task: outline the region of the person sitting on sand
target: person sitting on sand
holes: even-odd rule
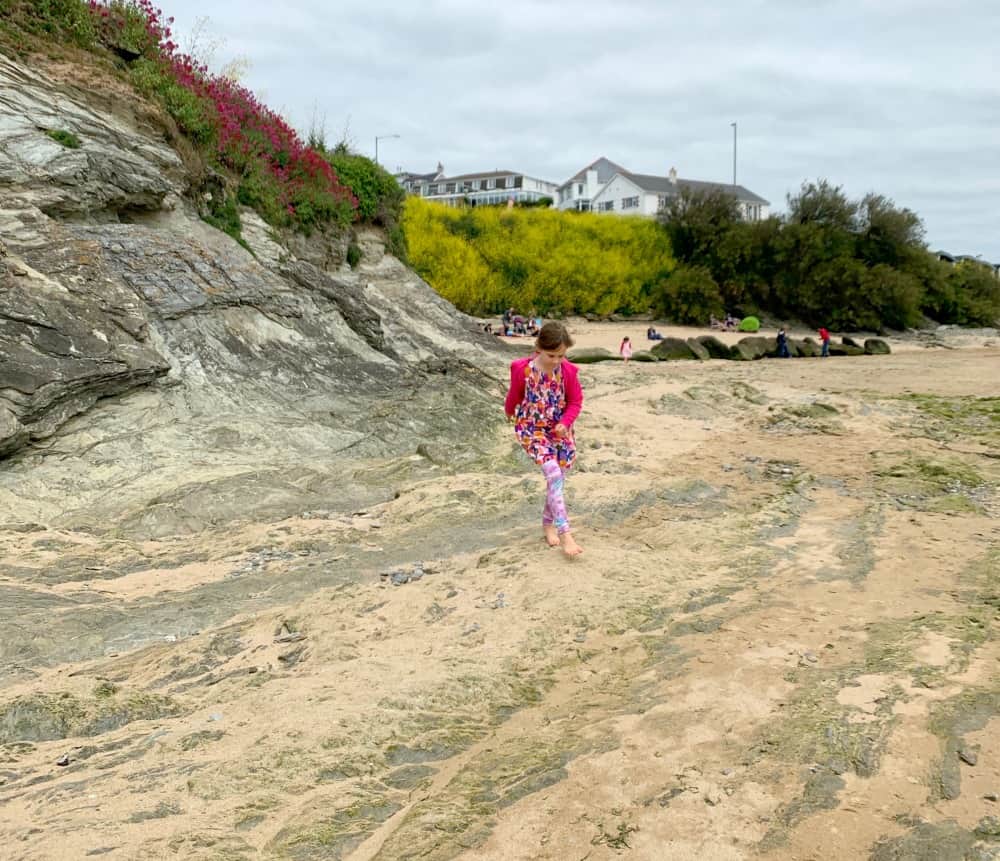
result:
[[[653,327],[649,327],[646,334],[647,336],[647,340],[663,340],[663,335],[657,332],[657,330]]]

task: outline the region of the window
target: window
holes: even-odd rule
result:
[[[447,183],[445,187],[446,193],[456,193],[456,183]]]
[[[496,184],[496,183],[495,179],[490,179],[486,181],[486,188],[489,189],[494,189]]]
[[[438,184],[430,184],[428,188],[428,195],[436,195],[438,192]]]
[[[639,208],[639,196],[631,196],[633,197],[622,198],[622,210],[628,209]]]
[[[506,178],[498,178],[496,181],[496,186],[498,189],[502,189],[506,187]]]
[[[662,210],[667,206],[668,202],[668,197],[665,195],[658,195],[657,203],[658,209]]]
[[[577,186],[577,195],[581,197],[584,192],[584,187],[582,183],[578,183]]]
[[[599,212],[606,212],[613,211],[614,207],[614,203],[613,199],[608,201],[604,201],[599,203],[597,208]]]

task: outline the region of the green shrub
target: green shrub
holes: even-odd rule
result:
[[[738,327],[739,331],[746,332],[751,332],[751,333],[759,331],[760,327],[760,322],[758,318],[754,316],[747,316],[742,319]]]
[[[338,148],[325,156],[336,172],[341,183],[348,187],[358,200],[358,216],[363,221],[388,227],[399,222],[405,195],[402,188],[393,176],[372,160],[364,156],[342,151]]]
[[[362,252],[360,247],[356,243],[352,242],[348,245],[346,257],[348,263],[351,268],[354,269],[358,266],[362,258]]]
[[[46,130],[46,134],[51,138],[63,146],[70,149],[77,149],[81,147],[81,141],[76,135],[68,131],[62,130]]]
[[[713,316],[721,317],[724,312],[723,302],[719,289],[708,268],[701,266],[680,266],[662,282],[659,300],[659,309],[666,317],[680,324],[705,324]]]
[[[143,94],[159,100],[184,134],[199,146],[206,148],[213,147],[217,139],[217,129],[218,118],[211,102],[198,96],[178,83],[161,63],[141,57],[131,65],[132,80]]]
[[[237,199],[221,190],[214,191],[209,201],[209,213],[203,216],[204,221],[230,236],[248,250],[250,250],[241,233],[242,227],[236,200]]]

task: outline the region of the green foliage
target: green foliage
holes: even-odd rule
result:
[[[81,147],[81,140],[74,134],[64,130],[46,130],[46,134],[51,138],[63,146],[70,149],[77,149]]]
[[[647,311],[661,296],[664,278],[675,266],[666,237],[654,222],[637,218],[612,218],[591,214],[570,214],[548,209],[510,209],[494,207],[453,208],[410,197],[405,206],[404,223],[412,266],[443,296],[468,313],[481,314],[494,313],[510,306],[547,315],[632,313]]]
[[[349,265],[352,269],[356,268],[362,259],[362,252],[360,247],[356,243],[352,242],[348,245],[346,258]]]
[[[926,314],[941,322],[986,325],[1000,319],[1000,284],[987,266],[946,267],[925,250],[923,224],[911,210],[897,207],[883,196],[872,193],[857,201],[849,200],[842,189],[823,180],[803,184],[798,194],[788,196],[789,213],[785,221],[775,218],[752,224],[742,222],[734,198],[724,192],[682,194],[660,215],[680,264],[705,267],[718,285],[724,306],[731,310],[762,309],[784,319],[794,318],[830,328],[876,330],[917,326]]]
[[[405,193],[394,177],[372,160],[364,156],[341,151],[335,151],[325,155],[342,183],[347,186],[358,200],[358,216],[364,221],[388,227],[400,221]]]
[[[131,65],[131,74],[134,84],[144,95],[158,99],[165,107],[182,132],[196,144],[204,148],[214,147],[217,137],[217,116],[212,104],[179,84],[161,63],[141,57]]]
[[[83,0],[0,0],[0,20],[5,37],[27,36],[72,43],[82,47],[89,47],[96,41],[97,34],[93,18]]]
[[[241,233],[242,227],[239,215],[236,198],[220,190],[213,193],[209,201],[209,213],[203,216],[204,221],[229,235],[244,247],[250,250]]]
[[[707,266],[680,266],[662,282],[659,309],[665,316],[680,324],[706,324],[710,317],[724,315],[724,307],[719,288]]]

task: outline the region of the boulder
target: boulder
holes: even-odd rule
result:
[[[567,357],[573,364],[588,364],[607,361],[621,361],[621,357],[604,348],[578,348],[568,353]]]
[[[892,353],[890,347],[886,341],[876,338],[871,338],[864,341],[864,353],[871,355],[884,355]]]
[[[848,346],[862,348],[862,345],[860,344],[854,339],[849,336],[843,336],[841,340],[842,344]]]
[[[821,347],[812,337],[806,337],[796,341],[796,346],[800,356],[807,357],[819,357],[821,354]]]
[[[687,341],[688,345],[698,360],[709,360],[711,356],[707,348],[702,345],[697,338],[689,338]]]
[[[650,351],[661,360],[695,360],[697,357],[686,340],[669,336],[656,344]]]
[[[752,361],[777,354],[777,340],[773,337],[756,336],[741,339],[731,350],[731,359],[738,361]]]
[[[730,347],[713,335],[703,335],[696,339],[708,353],[711,358],[722,359],[729,359],[731,352]]]
[[[648,350],[642,350],[633,354],[632,361],[643,362],[655,362],[659,361],[658,357]]]
[[[856,356],[866,354],[863,348],[842,343],[837,345],[831,341],[829,348],[829,354],[832,356]]]

